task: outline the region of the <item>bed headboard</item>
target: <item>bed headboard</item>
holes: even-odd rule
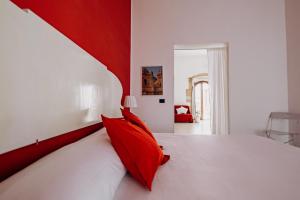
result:
[[[0,154],[41,140],[53,137],[59,134],[74,130],[99,122],[98,115],[102,113],[111,116],[120,116],[120,105],[122,93],[122,88],[118,79],[102,64],[33,13],[29,11],[25,12],[9,1],[0,1],[0,23],[1,27],[0,36],[0,90],[1,94],[0,101]]]
[[[28,166],[43,157],[67,145],[75,142],[103,128],[103,123],[101,122],[96,124],[62,134],[45,140],[25,146],[5,153],[0,154],[0,182]]]

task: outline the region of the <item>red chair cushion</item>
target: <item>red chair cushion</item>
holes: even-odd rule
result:
[[[159,166],[165,163],[169,160],[169,156],[164,156],[162,151],[154,140],[142,129],[125,120],[117,119],[112,119],[105,117],[101,115],[103,123],[106,128],[112,144],[114,148],[121,160],[124,165],[130,174],[140,183],[151,191],[152,187],[152,183],[156,172]]]
[[[178,123],[193,123],[193,117],[190,111],[190,110],[189,106],[185,105],[175,105],[174,108],[174,114],[175,122]],[[183,107],[188,109],[187,114],[177,114],[177,110],[175,110],[181,107]]]
[[[193,122],[193,118],[191,114],[176,114],[175,117],[175,122],[180,123],[191,123]]]

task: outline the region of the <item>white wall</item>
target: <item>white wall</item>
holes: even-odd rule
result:
[[[0,1],[0,116],[0,154],[7,151],[35,142],[36,139],[42,140],[62,133],[80,128],[99,121],[98,116],[101,112],[110,115],[120,115],[119,109],[122,90],[119,80],[100,63],[68,39],[38,17],[33,12],[25,13],[9,1]]]
[[[300,68],[300,19],[300,0],[286,0],[286,7],[287,41],[287,47],[288,69],[288,91],[289,107],[289,111],[295,113],[300,113]],[[290,127],[296,131],[300,132],[300,125],[296,123],[296,126]],[[300,146],[300,138],[298,138],[297,145]]]
[[[185,45],[229,42],[229,103],[230,127],[232,133],[254,133],[262,131],[265,127],[268,114],[272,111],[284,111],[288,110],[287,87],[287,72],[285,18],[285,11],[284,0],[161,0],[132,0],[132,15],[133,19],[132,30],[132,58],[131,75],[132,79],[131,91],[137,98],[140,107],[135,110],[150,126],[155,132],[173,132],[173,112],[174,94],[173,85],[174,78],[173,47],[176,43]],[[158,104],[158,96],[141,96],[140,66],[147,65],[164,65],[164,98],[166,98],[166,104]]]
[[[177,105],[183,104],[184,105],[188,105],[188,103],[186,97],[186,91],[189,87],[189,84],[188,79],[191,77],[201,73],[208,73],[208,62],[206,50],[175,50],[174,55],[174,104]]]

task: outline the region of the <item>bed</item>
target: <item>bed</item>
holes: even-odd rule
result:
[[[153,199],[158,200],[169,199],[178,200],[183,199],[192,200],[196,199],[207,200],[225,199],[232,200],[279,200],[286,199],[293,200],[300,199],[300,191],[298,190],[300,185],[300,149],[285,145],[280,144],[262,137],[250,135],[212,136],[203,136],[195,135],[191,136],[166,134],[156,134],[157,139],[165,148],[166,153],[170,153],[172,155],[170,162],[160,168],[155,179],[152,192],[146,191],[133,181],[129,175],[125,176],[120,184],[115,196],[114,200],[136,200],[141,199],[148,200]]]
[[[76,199],[94,200],[99,199],[129,200],[142,199],[153,199],[157,200],[164,199],[192,199],[210,200],[214,199],[247,200],[275,200],[279,199],[300,200],[299,188],[300,184],[300,176],[298,172],[300,168],[300,150],[294,147],[283,145],[261,137],[249,135],[211,136],[190,136],[167,134],[154,134],[160,143],[164,146],[165,152],[171,154],[171,160],[166,164],[160,167],[153,183],[153,188],[151,193],[132,179],[126,172],[109,143],[105,128],[75,143],[66,146],[43,158],[16,174],[12,176],[0,184],[0,200],[6,200],[29,199],[33,200]],[[102,137],[103,142],[100,149],[99,141]]]

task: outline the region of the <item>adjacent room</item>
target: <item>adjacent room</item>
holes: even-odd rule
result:
[[[212,134],[227,135],[229,131],[228,118],[228,55],[228,44],[222,43],[214,43],[216,44],[200,45],[195,45],[191,46],[185,45],[176,45],[174,51],[174,134],[187,134],[210,135]]]
[[[197,49],[189,48],[182,49],[176,48],[178,49],[174,49],[174,123],[174,132],[177,133],[202,134],[211,134],[210,125],[210,101],[208,83],[208,64],[207,49]]]

